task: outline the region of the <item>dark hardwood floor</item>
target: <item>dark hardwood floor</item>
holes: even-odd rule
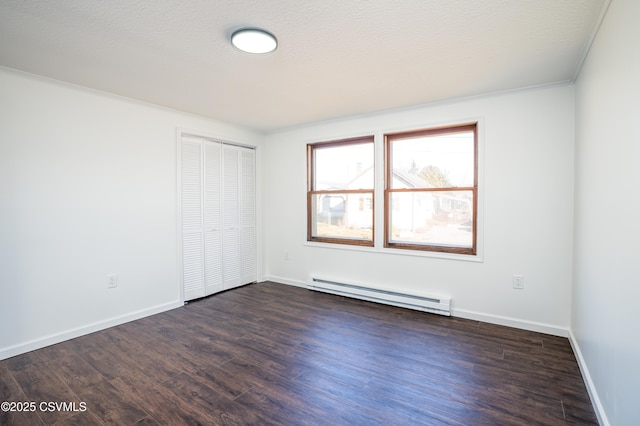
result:
[[[36,412],[0,412],[0,424],[32,425],[41,424],[195,424],[370,425],[531,425],[598,424],[568,339],[553,336],[349,299],[268,282],[242,287],[191,303],[184,307],[0,361],[0,401],[36,402]],[[67,411],[42,411],[41,402],[68,402]]]

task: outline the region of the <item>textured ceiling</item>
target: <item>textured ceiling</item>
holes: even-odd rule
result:
[[[316,121],[488,93],[574,80],[610,0],[169,0],[1,0],[0,5],[0,65],[253,128],[264,132]],[[247,55],[229,46],[229,34],[243,25],[267,28],[279,38],[279,49],[268,56]]]

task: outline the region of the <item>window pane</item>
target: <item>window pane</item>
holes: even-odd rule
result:
[[[373,169],[374,155],[374,148],[373,143],[360,143],[349,145],[322,147],[315,147],[315,181],[314,190],[366,189],[372,189],[374,185],[374,173]]]
[[[372,240],[373,193],[348,193],[312,194],[312,237],[318,237],[348,239]]]
[[[422,191],[420,192],[392,192],[390,198],[390,243],[404,243],[471,248],[473,244],[473,234],[472,230],[473,216],[473,191]]]
[[[436,188],[459,187],[474,187],[474,145],[474,131],[467,132],[413,137],[393,140],[391,144],[391,156],[393,175],[390,188]]]

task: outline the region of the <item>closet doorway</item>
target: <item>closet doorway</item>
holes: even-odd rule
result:
[[[191,134],[181,133],[179,137],[178,164],[179,239],[181,266],[180,270],[185,302],[253,282],[257,280],[255,149]]]

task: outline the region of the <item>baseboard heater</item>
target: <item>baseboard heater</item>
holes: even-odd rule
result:
[[[450,297],[420,295],[414,294],[402,293],[385,289],[369,287],[319,278],[314,277],[308,282],[307,289],[334,294],[364,300],[396,306],[443,315],[447,316],[451,315],[450,305],[452,301]]]

